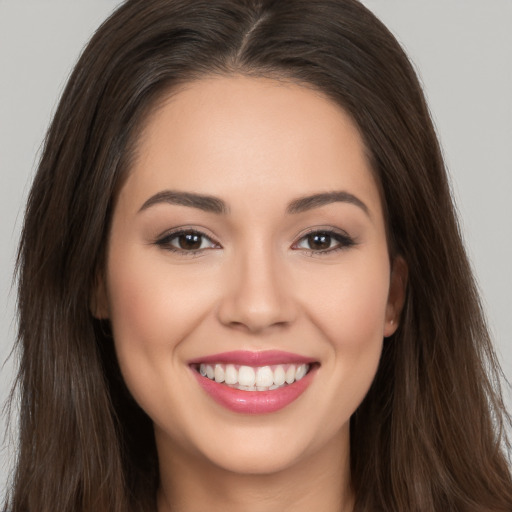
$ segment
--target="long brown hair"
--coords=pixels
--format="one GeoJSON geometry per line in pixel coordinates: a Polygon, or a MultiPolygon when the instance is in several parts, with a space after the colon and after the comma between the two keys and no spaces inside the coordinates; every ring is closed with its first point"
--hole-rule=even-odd
{"type": "Polygon", "coordinates": [[[103,260],[116,193],[128,171],[142,123],[159,98],[180,84],[214,74],[240,74],[288,79],[318,89],[345,109],[353,118],[361,131],[385,204],[390,248],[406,260],[409,271],[406,305],[398,332],[386,341],[378,373],[369,392],[351,420],[351,478],[356,497],[355,511],[512,511],[512,479],[507,464],[506,414],[500,394],[500,370],[491,345],[471,271],[462,245],[442,157],[425,101],[413,68],[390,32],[357,0],[127,0],[96,32],[72,73],[49,130],[28,203],[18,257],[20,366],[17,387],[21,416],[17,466],[4,512],[127,512],[154,510],[158,481],[157,458],[151,423],[127,392],[117,365],[109,324],[94,319],[90,312],[91,292],[103,260]]]}

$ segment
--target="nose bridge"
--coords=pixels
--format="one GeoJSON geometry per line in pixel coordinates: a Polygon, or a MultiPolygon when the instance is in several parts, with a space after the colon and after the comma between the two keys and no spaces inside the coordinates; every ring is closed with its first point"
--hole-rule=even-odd
{"type": "Polygon", "coordinates": [[[253,243],[245,244],[234,252],[230,267],[228,281],[220,309],[221,321],[226,324],[242,326],[253,332],[262,330],[268,327],[291,322],[294,316],[293,309],[293,301],[286,286],[286,280],[282,258],[284,258],[269,241],[253,241],[253,243]]]}

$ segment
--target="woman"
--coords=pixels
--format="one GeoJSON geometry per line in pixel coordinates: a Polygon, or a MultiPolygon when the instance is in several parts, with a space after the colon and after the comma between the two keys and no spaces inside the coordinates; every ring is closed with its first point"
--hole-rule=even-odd
{"type": "Polygon", "coordinates": [[[126,1],[95,34],[70,79],[54,118],[28,204],[19,257],[21,437],[18,466],[7,510],[159,510],[309,510],[506,511],[512,506],[512,484],[504,452],[506,415],[496,385],[499,374],[458,230],[438,143],[415,74],[395,39],[368,11],[355,1],[137,1],[126,1]]]}

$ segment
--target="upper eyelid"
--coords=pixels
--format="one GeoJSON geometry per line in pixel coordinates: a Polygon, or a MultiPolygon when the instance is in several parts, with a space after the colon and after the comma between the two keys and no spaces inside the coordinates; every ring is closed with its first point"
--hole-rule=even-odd
{"type": "Polygon", "coordinates": [[[181,234],[192,233],[200,235],[210,240],[215,243],[220,244],[217,239],[214,235],[207,232],[205,232],[205,228],[192,227],[184,226],[173,228],[165,231],[155,237],[155,241],[173,237],[181,234]]]}
{"type": "Polygon", "coordinates": [[[296,246],[306,238],[312,234],[319,233],[323,233],[331,235],[336,241],[337,239],[339,245],[334,247],[323,250],[307,249],[302,249],[304,252],[312,254],[326,254],[340,250],[346,249],[354,246],[358,244],[357,240],[353,236],[349,235],[346,231],[332,228],[313,228],[308,231],[297,238],[292,247],[296,246]],[[344,242],[338,238],[344,239],[344,242]]]}
{"type": "Polygon", "coordinates": [[[332,226],[316,226],[311,228],[307,228],[305,231],[302,231],[297,235],[296,240],[300,240],[309,235],[316,233],[325,233],[332,234],[340,236],[347,238],[354,239],[348,232],[340,228],[336,228],[332,226]]]}
{"type": "Polygon", "coordinates": [[[176,254],[182,257],[198,257],[204,254],[205,252],[213,249],[222,248],[222,246],[212,237],[196,229],[191,228],[187,229],[180,228],[172,230],[166,232],[154,240],[153,244],[168,252],[176,254]],[[207,239],[211,243],[212,247],[208,247],[188,250],[175,246],[171,243],[182,234],[186,234],[189,233],[195,233],[207,239]]]}

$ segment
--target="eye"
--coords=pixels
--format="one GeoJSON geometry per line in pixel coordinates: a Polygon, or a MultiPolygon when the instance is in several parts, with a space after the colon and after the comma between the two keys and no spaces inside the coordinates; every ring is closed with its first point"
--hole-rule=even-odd
{"type": "Polygon", "coordinates": [[[304,236],[294,245],[293,249],[300,249],[308,251],[312,253],[326,253],[347,248],[355,245],[354,240],[348,235],[333,231],[323,230],[319,230],[317,231],[313,231],[304,236]]]}
{"type": "Polygon", "coordinates": [[[182,230],[165,235],[160,239],[156,241],[156,244],[170,250],[185,253],[195,253],[207,249],[212,249],[217,248],[220,246],[203,233],[193,230],[182,230]]]}

